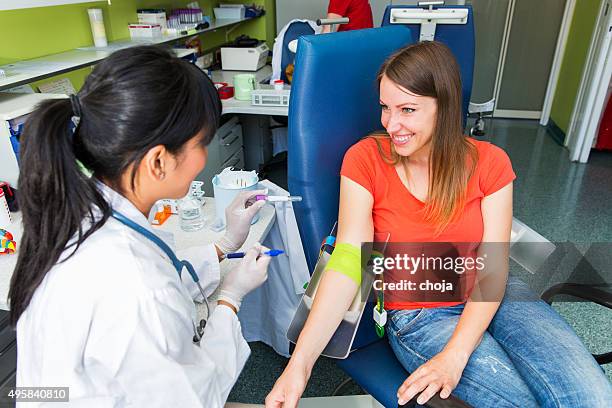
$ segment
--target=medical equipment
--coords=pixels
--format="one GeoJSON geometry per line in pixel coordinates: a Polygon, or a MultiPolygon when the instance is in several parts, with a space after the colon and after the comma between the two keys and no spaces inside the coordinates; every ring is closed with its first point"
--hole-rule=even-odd
{"type": "Polygon", "coordinates": [[[187,196],[180,200],[178,205],[181,229],[187,232],[197,231],[204,227],[205,221],[203,214],[201,201],[200,201],[189,194],[187,196]]]}
{"type": "MultiPolygon", "coordinates": [[[[350,259],[348,263],[353,263],[357,269],[352,275],[358,274],[359,288],[341,323],[321,354],[328,357],[342,359],[346,358],[353,348],[361,346],[354,341],[358,337],[357,333],[368,332],[368,341],[378,338],[380,329],[376,328],[376,335],[371,329],[371,325],[359,324],[362,316],[368,306],[378,301],[372,297],[373,280],[380,277],[373,273],[372,262],[364,262],[371,257],[378,256],[384,252],[390,235],[381,233],[374,238],[383,240],[381,242],[365,243],[359,248],[354,248],[353,252],[358,252],[357,260],[350,259]]],[[[324,274],[327,269],[336,245],[335,238],[337,227],[337,222],[331,232],[322,242],[319,253],[319,257],[309,283],[287,331],[287,337],[291,342],[296,343],[298,338],[311,310],[318,287],[324,274]]],[[[348,244],[339,244],[341,250],[348,244]]]]}
{"type": "MultiPolygon", "coordinates": [[[[230,253],[223,255],[222,254],[222,259],[236,259],[243,258],[247,255],[246,254],[245,252],[233,252],[235,253],[230,253]]],[[[273,257],[275,257],[284,253],[286,251],[275,249],[271,249],[260,254],[265,255],[267,255],[273,257]]]]}
{"type": "MultiPolygon", "coordinates": [[[[243,191],[256,190],[259,179],[256,171],[234,171],[229,167],[213,177],[212,181],[215,200],[216,219],[210,227],[214,231],[219,231],[225,228],[226,222],[225,211],[226,207],[230,205],[236,195],[243,191]]],[[[260,214],[256,214],[253,219],[252,224],[257,223],[260,214]]]]}
{"type": "Polygon", "coordinates": [[[286,89],[282,88],[277,90],[275,86],[262,84],[259,88],[251,91],[251,104],[255,106],[289,106],[290,93],[290,89],[286,89]]]}
{"type": "MultiPolygon", "coordinates": [[[[202,287],[199,281],[200,279],[191,263],[186,260],[179,260],[174,252],[165,242],[152,232],[141,226],[117,211],[113,210],[112,217],[126,226],[139,233],[159,247],[167,256],[171,261],[177,272],[179,279],[181,279],[181,273],[183,268],[186,268],[189,274],[199,290],[207,310],[207,316],[210,316],[210,310],[206,296],[202,287]]],[[[194,333],[193,342],[199,344],[200,340],[201,340],[206,323],[206,319],[201,319],[198,325],[192,320],[192,322],[194,333]]]]}
{"type": "Polygon", "coordinates": [[[244,4],[219,4],[219,7],[214,8],[214,14],[216,19],[244,19],[246,14],[246,8],[244,4]]]}
{"type": "Polygon", "coordinates": [[[300,196],[281,196],[261,195],[257,195],[256,198],[257,201],[264,200],[271,202],[298,202],[302,201],[302,197],[300,196]]]}
{"type": "Polygon", "coordinates": [[[147,39],[160,38],[162,35],[162,27],[160,24],[144,23],[131,23],[127,25],[130,34],[130,38],[133,40],[147,39]]]}
{"type": "Polygon", "coordinates": [[[157,204],[158,206],[158,211],[155,213],[153,221],[151,223],[154,225],[163,225],[164,222],[173,214],[171,206],[167,204],[157,204]]]}
{"type": "Polygon", "coordinates": [[[165,30],[167,27],[167,22],[166,13],[164,9],[138,9],[137,14],[138,22],[145,24],[157,24],[161,26],[162,30],[165,30]]]}
{"type": "Polygon", "coordinates": [[[264,66],[269,53],[269,49],[266,43],[262,41],[253,46],[245,47],[241,47],[238,45],[221,47],[221,62],[223,70],[244,71],[256,71],[264,66]]]}
{"type": "Polygon", "coordinates": [[[278,80],[274,80],[272,85],[273,85],[275,90],[283,90],[284,88],[284,81],[280,79],[276,79],[278,80]]]}
{"type": "Polygon", "coordinates": [[[221,99],[223,100],[231,98],[234,96],[234,88],[233,86],[229,86],[228,83],[222,82],[215,82],[214,84],[216,88],[220,98],[221,99]]]}
{"type": "Polygon", "coordinates": [[[468,16],[469,13],[467,8],[453,8],[433,9],[433,6],[443,6],[445,1],[424,1],[418,3],[419,7],[429,7],[426,9],[415,8],[405,9],[391,9],[390,16],[390,24],[420,24],[421,26],[419,41],[433,41],[435,36],[437,24],[467,24],[468,16]]]}
{"type": "MultiPolygon", "coordinates": [[[[161,225],[173,214],[179,214],[179,200],[171,199],[161,199],[156,202],[154,208],[157,210],[149,216],[149,221],[154,225],[161,225]]],[[[186,196],[198,202],[201,208],[205,203],[205,199],[204,197],[205,193],[202,188],[205,183],[196,180],[191,183],[189,190],[186,196]]]]}

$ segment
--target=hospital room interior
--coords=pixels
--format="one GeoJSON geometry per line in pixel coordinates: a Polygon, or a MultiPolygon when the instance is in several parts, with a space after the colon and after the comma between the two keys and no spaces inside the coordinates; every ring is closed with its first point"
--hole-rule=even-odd
{"type": "MultiPolygon", "coordinates": [[[[161,48],[213,84],[220,101],[220,120],[207,149],[206,164],[190,185],[187,197],[157,200],[146,217],[149,231],[171,233],[176,250],[228,239],[231,209],[240,194],[259,191],[244,207],[261,204],[239,249],[218,250],[221,289],[195,299],[194,315],[203,322],[225,299],[224,279],[241,259],[251,246],[262,244],[271,258],[266,281],[236,303],[237,322],[251,354],[223,399],[230,403],[272,407],[270,394],[287,366],[309,316],[321,275],[342,228],[338,213],[345,181],[349,148],[373,134],[390,136],[390,122],[381,119],[395,111],[382,102],[385,76],[377,77],[381,66],[397,49],[437,41],[454,55],[461,78],[460,105],[462,134],[473,143],[488,142],[507,154],[514,175],[508,248],[509,275],[521,278],[537,296],[536,302],[551,305],[583,343],[594,366],[612,382],[612,71],[612,0],[457,0],[435,1],[391,0],[348,1],[322,0],[0,0],[0,317],[0,406],[29,406],[6,396],[21,387],[67,387],[71,399],[81,392],[79,384],[30,382],[20,372],[24,351],[10,311],[18,277],[12,272],[27,259],[21,241],[30,206],[21,194],[20,184],[33,178],[19,172],[33,156],[27,153],[28,119],[36,114],[38,107],[62,100],[71,108],[71,135],[87,124],[86,95],[94,84],[92,72],[119,53],[146,46],[161,48]],[[356,3],[365,4],[370,23],[360,26],[362,16],[352,15],[356,3]],[[341,9],[331,3],[352,4],[341,9]]],[[[414,400],[404,405],[397,388],[411,374],[389,340],[394,313],[387,319],[375,288],[355,299],[339,327],[313,366],[298,407],[371,407],[422,406],[414,400]]],[[[472,407],[455,392],[448,398],[433,395],[424,407],[472,407]]],[[[193,325],[199,341],[206,342],[205,324],[193,325]]],[[[84,174],[89,169],[77,158],[84,174]]],[[[111,406],[132,406],[123,401],[111,406]]]]}

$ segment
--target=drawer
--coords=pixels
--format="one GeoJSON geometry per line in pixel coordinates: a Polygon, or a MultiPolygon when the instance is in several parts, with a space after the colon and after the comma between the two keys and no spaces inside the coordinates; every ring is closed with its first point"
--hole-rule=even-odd
{"type": "Polygon", "coordinates": [[[220,135],[218,142],[220,146],[219,148],[220,160],[223,162],[227,160],[233,156],[235,152],[241,149],[243,145],[242,128],[239,123],[231,128],[230,132],[229,132],[224,135],[220,135]]]}
{"type": "Polygon", "coordinates": [[[222,164],[221,168],[232,167],[235,169],[244,169],[244,153],[242,149],[236,151],[231,157],[222,164]]]}

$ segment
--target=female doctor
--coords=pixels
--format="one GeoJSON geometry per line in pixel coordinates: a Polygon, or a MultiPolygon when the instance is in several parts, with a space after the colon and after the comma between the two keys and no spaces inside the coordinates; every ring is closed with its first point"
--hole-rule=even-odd
{"type": "Polygon", "coordinates": [[[153,407],[222,407],[250,352],[236,316],[243,296],[266,280],[270,256],[259,256],[263,248],[258,245],[248,251],[246,257],[223,279],[218,304],[205,322],[197,322],[194,301],[209,295],[219,283],[219,260],[223,254],[237,250],[247,238],[251,220],[264,202],[245,208],[245,202],[261,190],[239,196],[227,210],[227,231],[220,241],[181,253],[173,252],[171,238],[152,231],[146,217],[158,198],[181,198],[187,194],[191,181],[202,171],[207,159],[207,148],[220,122],[221,104],[213,84],[198,68],[157,47],[139,47],[118,51],[95,67],[77,96],[43,102],[28,120],[23,140],[19,183],[24,232],[10,291],[11,321],[16,326],[18,346],[17,386],[69,387],[69,399],[73,406],[102,407],[144,406],[153,407]],[[89,178],[83,168],[93,173],[89,178]]]}

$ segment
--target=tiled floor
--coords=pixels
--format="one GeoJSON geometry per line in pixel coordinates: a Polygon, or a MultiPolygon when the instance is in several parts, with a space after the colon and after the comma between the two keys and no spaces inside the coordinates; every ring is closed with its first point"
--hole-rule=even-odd
{"type": "MultiPolygon", "coordinates": [[[[553,242],[577,242],[586,248],[590,242],[612,242],[612,152],[593,152],[589,164],[570,163],[566,149],[557,144],[536,121],[498,119],[488,124],[487,139],[506,150],[512,161],[517,177],[514,186],[514,215],[553,242]]],[[[252,343],[252,356],[230,397],[231,401],[254,402],[261,403],[287,362],[262,343],[252,343]]],[[[575,328],[591,351],[600,352],[612,350],[612,312],[601,307],[583,303],[560,303],[555,307],[575,328]]],[[[330,359],[320,359],[315,368],[305,396],[327,396],[347,377],[330,359]]],[[[279,184],[286,185],[286,177],[281,166],[268,175],[279,184]]],[[[350,383],[342,391],[348,394],[360,392],[359,386],[350,383]]],[[[606,368],[608,377],[612,379],[612,368],[610,364],[606,368]]]]}

